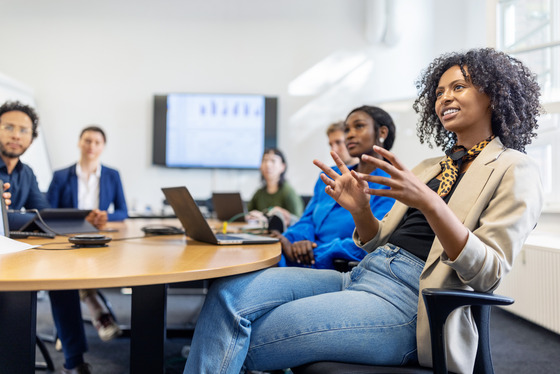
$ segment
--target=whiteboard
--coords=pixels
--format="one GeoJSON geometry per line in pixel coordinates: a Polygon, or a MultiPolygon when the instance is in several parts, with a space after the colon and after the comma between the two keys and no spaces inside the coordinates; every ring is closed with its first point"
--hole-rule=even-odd
{"type": "MultiPolygon", "coordinates": [[[[39,120],[38,135],[26,152],[20,157],[21,161],[29,165],[33,170],[37,178],[40,191],[47,192],[52,176],[52,169],[48,155],[45,139],[42,135],[44,128],[39,120]]],[[[23,103],[31,106],[35,108],[35,102],[32,90],[24,85],[1,73],[0,74],[0,105],[7,101],[17,100],[23,103]]]]}

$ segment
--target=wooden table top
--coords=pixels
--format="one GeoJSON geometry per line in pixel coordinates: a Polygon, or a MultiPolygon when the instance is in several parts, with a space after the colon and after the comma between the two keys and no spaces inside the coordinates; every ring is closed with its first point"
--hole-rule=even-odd
{"type": "Polygon", "coordinates": [[[163,224],[179,226],[178,221],[172,220],[157,221],[136,219],[123,222],[110,223],[110,227],[118,229],[118,232],[103,233],[113,238],[107,247],[95,248],[72,248],[66,237],[57,237],[53,239],[30,238],[22,240],[33,245],[45,244],[41,247],[16,253],[0,255],[0,291],[22,291],[119,287],[158,284],[206,279],[249,272],[275,265],[280,260],[281,251],[280,244],[224,245],[220,246],[194,241],[182,235],[144,237],[141,227],[148,224],[163,224]]]}

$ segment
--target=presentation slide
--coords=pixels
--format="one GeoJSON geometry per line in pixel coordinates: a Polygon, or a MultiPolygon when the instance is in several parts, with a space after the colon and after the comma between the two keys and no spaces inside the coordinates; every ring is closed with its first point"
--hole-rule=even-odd
{"type": "Polygon", "coordinates": [[[264,151],[265,111],[265,97],[261,95],[248,95],[186,94],[171,94],[167,96],[166,163],[168,167],[219,167],[258,168],[264,151]]]}

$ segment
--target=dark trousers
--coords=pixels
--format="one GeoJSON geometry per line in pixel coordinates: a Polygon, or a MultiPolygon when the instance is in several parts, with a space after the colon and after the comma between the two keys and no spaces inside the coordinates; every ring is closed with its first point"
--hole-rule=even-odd
{"type": "Polygon", "coordinates": [[[78,290],[61,290],[59,291],[50,291],[49,293],[53,318],[55,326],[57,330],[58,336],[61,341],[65,360],[65,367],[72,368],[83,362],[83,355],[87,350],[87,344],[82,316],[78,290]]]}

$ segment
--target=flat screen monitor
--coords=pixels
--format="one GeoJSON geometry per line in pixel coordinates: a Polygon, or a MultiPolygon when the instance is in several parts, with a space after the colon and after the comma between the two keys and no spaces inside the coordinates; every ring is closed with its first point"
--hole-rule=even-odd
{"type": "Polygon", "coordinates": [[[263,95],[241,94],[174,93],[163,95],[155,95],[154,102],[153,164],[176,168],[215,168],[238,169],[259,169],[264,148],[276,147],[277,110],[277,99],[263,95]]]}

